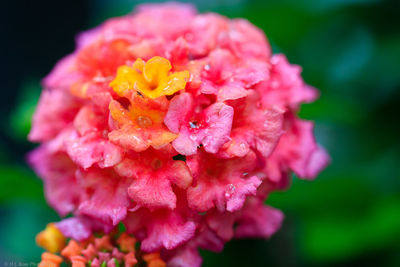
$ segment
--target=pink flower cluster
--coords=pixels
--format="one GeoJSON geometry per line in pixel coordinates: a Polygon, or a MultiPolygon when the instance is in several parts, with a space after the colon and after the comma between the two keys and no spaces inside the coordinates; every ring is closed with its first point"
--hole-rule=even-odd
{"type": "Polygon", "coordinates": [[[263,204],[270,192],[287,187],[290,182],[291,170],[301,178],[313,178],[327,165],[329,158],[325,151],[316,144],[313,134],[313,123],[299,119],[296,114],[302,102],[312,102],[318,93],[302,81],[300,67],[289,64],[284,55],[272,55],[270,47],[262,31],[243,19],[231,20],[216,14],[197,14],[193,6],[169,3],[141,6],[131,15],[110,19],[97,28],[84,33],[78,37],[76,51],[59,62],[52,72],[44,79],[44,88],[34,117],[29,139],[42,144],[28,156],[30,163],[44,182],[46,197],[49,203],[61,216],[74,215],[56,224],[63,234],[76,240],[86,240],[95,231],[109,232],[122,221],[129,232],[141,241],[141,251],[160,253],[169,266],[201,266],[198,248],[221,252],[225,243],[233,238],[260,237],[267,238],[279,229],[284,215],[278,210],[263,204]]]}

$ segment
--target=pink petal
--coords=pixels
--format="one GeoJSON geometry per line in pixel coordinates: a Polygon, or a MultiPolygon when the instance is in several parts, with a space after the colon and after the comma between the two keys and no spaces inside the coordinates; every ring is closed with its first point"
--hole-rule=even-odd
{"type": "Polygon", "coordinates": [[[126,177],[132,182],[128,189],[129,197],[139,205],[150,209],[165,208],[174,209],[176,206],[176,196],[173,190],[173,184],[181,188],[185,189],[192,183],[192,177],[188,168],[184,162],[180,161],[174,161],[170,151],[166,147],[165,151],[150,149],[132,158],[127,158],[115,168],[119,175],[126,177]]]}
{"type": "Polygon", "coordinates": [[[28,137],[32,141],[46,141],[54,137],[69,124],[71,124],[79,108],[79,102],[75,99],[65,92],[58,90],[44,90],[40,98],[37,109],[34,114],[33,118],[32,127],[28,137]]]}
{"type": "Polygon", "coordinates": [[[267,106],[277,105],[297,108],[300,103],[305,102],[312,102],[317,98],[318,94],[315,89],[305,84],[300,74],[302,69],[296,65],[290,65],[285,56],[281,54],[272,56],[271,61],[272,67],[270,71],[270,79],[262,82],[257,86],[257,90],[261,92],[263,103],[267,106]]]}
{"type": "Polygon", "coordinates": [[[112,226],[96,221],[91,220],[86,217],[78,216],[80,217],[74,217],[68,218],[56,223],[57,228],[62,232],[64,236],[73,239],[80,241],[88,239],[95,231],[102,231],[106,233],[111,232],[112,226]]]}
{"type": "Polygon", "coordinates": [[[250,22],[244,19],[236,19],[230,22],[230,30],[228,36],[229,37],[227,46],[230,47],[235,54],[240,57],[251,57],[258,58],[266,60],[271,56],[272,52],[270,47],[266,39],[264,32],[250,23],[250,22]]]}
{"type": "Polygon", "coordinates": [[[76,57],[76,53],[68,55],[59,61],[51,72],[44,78],[43,83],[44,87],[53,90],[57,90],[55,91],[61,90],[67,93],[71,85],[76,82],[80,79],[80,75],[78,72],[74,71],[75,67],[76,57]]]}
{"type": "Polygon", "coordinates": [[[189,29],[189,24],[193,18],[196,12],[195,8],[189,4],[164,3],[162,4],[148,4],[142,5],[137,8],[138,13],[135,15],[134,22],[134,29],[136,30],[136,34],[145,37],[161,37],[165,39],[170,39],[174,40],[179,36],[185,33],[189,29]],[[168,20],[168,24],[164,22],[168,20]],[[171,18],[175,18],[172,21],[171,18]]]}
{"type": "Polygon", "coordinates": [[[104,168],[113,166],[119,163],[122,159],[123,151],[120,147],[115,145],[104,139],[99,137],[97,133],[90,133],[80,138],[76,132],[72,132],[68,139],[66,141],[66,146],[67,152],[73,161],[83,168],[86,169],[97,163],[99,167],[104,168]]]}
{"type": "Polygon", "coordinates": [[[129,186],[128,193],[131,199],[138,203],[139,205],[148,207],[153,208],[157,208],[166,207],[172,209],[176,208],[176,197],[172,189],[171,182],[163,177],[154,177],[150,175],[144,176],[144,175],[137,179],[129,186]]]}
{"type": "Polygon", "coordinates": [[[185,222],[183,218],[174,213],[170,213],[165,217],[161,220],[159,220],[149,225],[147,238],[142,241],[141,247],[143,251],[154,251],[164,247],[167,249],[172,249],[187,241],[194,235],[196,226],[193,222],[189,221],[185,222]]]}
{"type": "Polygon", "coordinates": [[[116,174],[110,171],[107,172],[92,168],[86,171],[79,171],[79,182],[81,186],[85,188],[87,193],[84,196],[84,201],[82,201],[78,209],[80,213],[100,219],[101,221],[115,225],[120,221],[126,217],[128,205],[130,204],[127,193],[129,182],[127,179],[116,176],[116,174]]]}
{"type": "Polygon", "coordinates": [[[144,139],[140,132],[137,128],[132,125],[126,124],[121,128],[113,131],[109,133],[108,137],[110,141],[122,147],[134,150],[134,151],[139,152],[146,150],[150,145],[147,141],[147,139],[144,139]]]}
{"type": "Polygon", "coordinates": [[[172,143],[177,152],[178,152],[183,155],[194,155],[197,151],[197,149],[200,144],[200,140],[197,139],[201,139],[202,135],[198,134],[198,136],[194,135],[193,136],[187,127],[183,127],[179,134],[179,135],[172,143]]]}
{"type": "Polygon", "coordinates": [[[193,247],[187,246],[185,246],[185,247],[177,249],[177,250],[173,256],[167,261],[167,265],[173,267],[200,267],[202,263],[202,259],[197,249],[193,247]]]}
{"type": "Polygon", "coordinates": [[[227,19],[219,15],[215,14],[202,14],[195,16],[191,22],[189,31],[187,35],[187,39],[190,50],[194,56],[204,56],[216,47],[218,43],[220,37],[223,33],[227,31],[229,27],[227,19]]]}
{"type": "Polygon", "coordinates": [[[249,94],[248,90],[244,89],[242,84],[238,83],[233,83],[233,82],[227,84],[220,88],[218,94],[217,98],[218,102],[223,102],[229,100],[233,100],[245,97],[249,94]]]}
{"type": "Polygon", "coordinates": [[[165,125],[167,126],[169,130],[175,133],[179,133],[180,127],[188,122],[188,117],[192,111],[193,107],[193,101],[192,96],[188,93],[183,93],[174,97],[170,102],[167,114],[165,115],[164,120],[165,125]]]}
{"type": "Polygon", "coordinates": [[[266,157],[271,153],[277,144],[282,133],[283,122],[284,120],[283,116],[285,109],[278,106],[275,106],[268,108],[263,107],[260,102],[260,98],[257,92],[250,90],[249,95],[246,99],[239,102],[233,103],[235,110],[235,114],[234,123],[232,127],[231,141],[225,144],[221,155],[225,157],[242,156],[249,148],[253,148],[266,157]]]}
{"type": "Polygon", "coordinates": [[[80,200],[80,189],[76,181],[75,174],[76,168],[71,160],[63,153],[52,153],[46,145],[42,145],[28,155],[28,161],[38,175],[43,179],[46,198],[49,204],[62,216],[64,216],[73,211],[77,206],[80,200]]]}
{"type": "Polygon", "coordinates": [[[194,221],[188,221],[188,216],[177,210],[171,211],[163,209],[151,212],[145,209],[139,209],[139,210],[129,215],[125,221],[128,233],[133,233],[137,238],[142,239],[141,249],[146,252],[150,252],[157,251],[163,248],[170,250],[175,248],[189,240],[194,236],[196,227],[194,221]]]}
{"type": "Polygon", "coordinates": [[[268,238],[276,232],[281,226],[284,217],[282,212],[278,210],[268,206],[263,205],[262,201],[256,199],[252,199],[243,211],[243,212],[237,222],[237,226],[235,230],[235,238],[268,238]]]}
{"type": "Polygon", "coordinates": [[[215,103],[208,108],[205,112],[206,119],[208,123],[208,126],[205,130],[205,136],[202,142],[206,151],[210,153],[216,153],[223,144],[229,140],[229,135],[231,130],[233,115],[233,108],[225,104],[221,103],[215,103]]]}
{"type": "Polygon", "coordinates": [[[245,158],[231,159],[221,159],[215,158],[203,152],[187,159],[187,163],[194,177],[198,176],[196,185],[188,188],[187,195],[189,207],[200,212],[206,211],[214,207],[221,211],[227,210],[232,211],[240,209],[248,195],[255,195],[258,187],[262,182],[255,176],[248,178],[244,178],[244,175],[253,170],[255,162],[255,157],[254,153],[249,153],[245,158]],[[200,170],[199,174],[194,173],[196,170],[200,170]]]}
{"type": "MultiPolygon", "coordinates": [[[[287,114],[288,124],[285,134],[281,138],[278,145],[275,150],[270,159],[267,160],[267,171],[271,172],[275,169],[286,165],[291,169],[301,178],[312,179],[324,168],[329,164],[330,160],[328,155],[316,142],[313,133],[314,124],[311,122],[298,119],[292,114],[287,114]]],[[[275,175],[270,173],[269,175],[272,177],[275,175]]]]}
{"type": "Polygon", "coordinates": [[[243,205],[245,200],[248,195],[255,195],[257,191],[258,186],[261,184],[261,180],[256,176],[252,176],[252,177],[245,180],[241,180],[234,184],[228,184],[228,188],[225,193],[225,197],[227,202],[226,210],[232,212],[240,209],[243,205]]]}

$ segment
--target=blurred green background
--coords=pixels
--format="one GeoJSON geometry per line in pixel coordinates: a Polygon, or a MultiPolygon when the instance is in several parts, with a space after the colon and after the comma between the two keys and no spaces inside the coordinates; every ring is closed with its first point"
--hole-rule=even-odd
{"type": "MultiPolygon", "coordinates": [[[[280,0],[247,0],[198,0],[193,2],[201,12],[212,11],[231,17],[244,17],[265,31],[275,52],[284,52],[291,62],[303,66],[303,76],[306,82],[320,89],[321,97],[317,102],[302,106],[300,117],[315,120],[317,141],[327,148],[332,158],[332,164],[313,182],[295,179],[289,191],[273,193],[267,203],[283,210],[286,216],[282,229],[269,240],[241,240],[229,242],[221,255],[203,251],[205,266],[400,266],[400,124],[398,108],[400,104],[400,1],[360,0],[280,0]]],[[[1,116],[0,167],[0,264],[38,262],[42,250],[35,245],[34,236],[50,221],[58,220],[58,215],[45,204],[41,182],[25,164],[24,155],[35,146],[26,141],[30,120],[40,92],[40,79],[49,72],[57,60],[74,49],[74,36],[80,31],[91,28],[107,18],[128,13],[139,1],[108,0],[74,1],[27,1],[3,1],[1,12],[1,49],[3,53],[0,107],[1,116]]]]}

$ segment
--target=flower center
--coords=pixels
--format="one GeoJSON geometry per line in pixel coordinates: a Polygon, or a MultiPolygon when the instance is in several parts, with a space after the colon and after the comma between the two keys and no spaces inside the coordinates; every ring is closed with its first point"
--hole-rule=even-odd
{"type": "Polygon", "coordinates": [[[151,164],[152,168],[155,170],[159,169],[161,168],[163,164],[162,161],[156,158],[156,159],[153,160],[151,164]]]}
{"type": "Polygon", "coordinates": [[[171,72],[172,66],[169,60],[162,57],[157,56],[150,59],[146,62],[141,59],[136,60],[132,67],[124,65],[119,67],[115,79],[109,84],[119,96],[124,96],[128,90],[135,90],[142,95],[152,99],[167,95],[172,95],[180,90],[184,89],[188,80],[190,75],[188,71],[171,72]]]}

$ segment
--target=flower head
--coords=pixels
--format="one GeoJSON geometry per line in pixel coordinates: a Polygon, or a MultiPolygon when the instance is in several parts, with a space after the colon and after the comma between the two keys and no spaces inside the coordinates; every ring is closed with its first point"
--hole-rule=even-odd
{"type": "MultiPolygon", "coordinates": [[[[90,262],[91,266],[116,266],[116,262],[131,266],[139,262],[147,262],[148,266],[197,266],[201,264],[198,248],[221,251],[225,242],[233,238],[256,237],[269,238],[280,226],[284,216],[280,211],[264,205],[265,198],[274,190],[287,187],[289,175],[293,170],[300,178],[313,179],[329,162],[328,154],[316,143],[313,133],[313,123],[301,120],[296,115],[301,103],[313,101],[317,96],[316,90],[305,84],[300,75],[300,67],[289,64],[284,55],[273,55],[264,34],[249,22],[241,19],[232,20],[216,14],[197,14],[192,5],[167,3],[141,6],[131,15],[108,20],[97,28],[81,34],[77,41],[76,51],[59,62],[51,73],[44,79],[44,89],[35,114],[29,139],[42,144],[29,155],[29,162],[43,180],[47,202],[63,216],[74,215],[50,226],[37,237],[38,243],[53,254],[61,250],[61,255],[74,266],[83,266],[90,262]],[[126,226],[126,232],[117,236],[116,231],[121,222],[126,226]],[[65,238],[70,238],[68,245],[64,246],[65,238]]],[[[42,257],[42,264],[59,265],[61,257],[46,252],[42,257]]]]}

